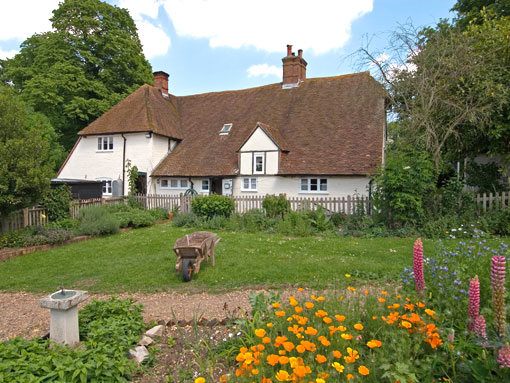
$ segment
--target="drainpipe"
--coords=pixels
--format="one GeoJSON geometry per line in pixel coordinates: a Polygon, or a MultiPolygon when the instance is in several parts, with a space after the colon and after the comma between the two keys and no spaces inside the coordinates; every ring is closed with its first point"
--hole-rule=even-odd
{"type": "Polygon", "coordinates": [[[127,140],[123,133],[121,136],[122,137],[124,141],[123,144],[123,152],[122,177],[123,187],[122,191],[124,197],[125,194],[125,165],[126,147],[126,142],[127,140]]]}
{"type": "Polygon", "coordinates": [[[190,175],[188,178],[188,181],[189,179],[191,189],[194,189],[194,182],[193,184],[192,179],[190,175]]]}

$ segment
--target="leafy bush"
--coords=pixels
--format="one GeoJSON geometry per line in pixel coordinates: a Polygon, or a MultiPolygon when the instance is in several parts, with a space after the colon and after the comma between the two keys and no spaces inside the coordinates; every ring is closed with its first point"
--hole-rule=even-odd
{"type": "Polygon", "coordinates": [[[73,232],[66,229],[58,228],[48,228],[39,226],[34,228],[32,232],[26,231],[24,234],[23,244],[22,245],[26,247],[31,246],[50,244],[50,245],[63,243],[73,237],[73,232]]]}
{"type": "Polygon", "coordinates": [[[15,230],[17,231],[12,231],[7,233],[0,237],[0,248],[8,247],[9,248],[15,248],[23,246],[24,239],[23,232],[22,230],[15,230]]]}
{"type": "Polygon", "coordinates": [[[72,231],[76,230],[79,226],[79,221],[71,218],[63,218],[65,219],[60,219],[54,222],[49,223],[48,226],[49,227],[64,229],[66,229],[70,231],[72,231]]]}
{"type": "Polygon", "coordinates": [[[218,195],[212,194],[214,195],[199,196],[194,198],[192,202],[192,210],[196,215],[204,217],[210,218],[221,215],[222,216],[229,217],[235,209],[235,205],[233,200],[227,196],[218,195]]]}
{"type": "Polygon", "coordinates": [[[46,209],[46,214],[50,221],[55,221],[67,218],[69,217],[70,204],[71,198],[71,192],[70,188],[66,185],[60,185],[50,191],[47,196],[43,199],[42,203],[46,209]]]}
{"type": "Polygon", "coordinates": [[[16,338],[0,343],[0,381],[5,382],[102,382],[125,382],[130,380],[131,375],[136,369],[136,364],[128,358],[128,350],[134,347],[144,328],[141,306],[133,304],[133,299],[121,300],[114,298],[107,301],[93,301],[80,312],[80,335],[83,346],[75,350],[38,338],[27,340],[16,338]]]}
{"type": "Polygon", "coordinates": [[[164,220],[168,219],[169,213],[167,209],[163,208],[157,208],[153,210],[148,210],[153,216],[156,220],[164,220]]]}
{"type": "Polygon", "coordinates": [[[308,215],[309,214],[291,211],[280,220],[279,220],[276,226],[276,231],[282,234],[291,235],[304,236],[308,236],[313,234],[314,230],[311,224],[311,221],[308,215]]]}
{"type": "Polygon", "coordinates": [[[486,229],[492,234],[503,236],[510,236],[510,208],[504,209],[494,209],[489,211],[485,213],[483,217],[486,223],[486,229]]]}
{"type": "Polygon", "coordinates": [[[119,227],[121,228],[132,227],[133,225],[132,223],[133,213],[129,211],[118,211],[120,212],[113,213],[114,217],[119,221],[119,227]]]}
{"type": "Polygon", "coordinates": [[[105,208],[101,206],[92,206],[80,210],[79,215],[80,226],[78,230],[81,235],[91,235],[110,234],[118,232],[120,225],[119,220],[105,208]]]}
{"type": "Polygon", "coordinates": [[[478,164],[474,161],[470,161],[466,169],[467,176],[466,181],[467,185],[478,187],[478,193],[493,193],[508,190],[508,186],[502,178],[502,174],[499,165],[493,161],[486,164],[478,164]]]}
{"type": "Polygon", "coordinates": [[[331,218],[326,215],[326,211],[320,204],[316,210],[311,212],[310,215],[311,225],[319,232],[323,232],[332,229],[333,225],[331,218]]]}
{"type": "Polygon", "coordinates": [[[173,225],[177,227],[198,227],[202,224],[202,219],[196,215],[192,213],[186,213],[184,214],[178,214],[174,215],[172,222],[173,225]]]}
{"type": "Polygon", "coordinates": [[[155,223],[156,219],[154,215],[149,211],[141,211],[141,210],[134,213],[133,212],[131,219],[133,228],[152,226],[155,223]]]}
{"type": "Polygon", "coordinates": [[[281,194],[279,196],[271,195],[266,196],[262,202],[262,206],[268,216],[273,218],[278,217],[284,217],[284,215],[290,211],[290,202],[287,200],[285,195],[281,194]]]}

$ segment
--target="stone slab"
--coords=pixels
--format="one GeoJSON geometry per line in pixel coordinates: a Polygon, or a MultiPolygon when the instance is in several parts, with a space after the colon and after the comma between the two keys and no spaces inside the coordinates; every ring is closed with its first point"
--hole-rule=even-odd
{"type": "Polygon", "coordinates": [[[81,302],[86,300],[88,297],[88,292],[80,290],[66,290],[69,291],[75,291],[76,293],[75,295],[69,298],[63,299],[54,299],[50,297],[55,293],[53,293],[44,298],[40,299],[40,306],[43,308],[47,308],[53,310],[59,310],[64,311],[69,309],[77,305],[81,302]]]}

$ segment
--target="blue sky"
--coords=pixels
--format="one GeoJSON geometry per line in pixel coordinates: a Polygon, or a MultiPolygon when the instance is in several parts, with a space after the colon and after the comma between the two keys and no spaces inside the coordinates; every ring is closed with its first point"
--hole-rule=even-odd
{"type": "MultiPolygon", "coordinates": [[[[351,54],[369,41],[372,49],[382,51],[387,46],[390,33],[401,24],[411,22],[415,26],[433,25],[443,18],[453,18],[454,14],[449,12],[456,0],[323,0],[188,0],[107,0],[112,4],[127,8],[136,22],[145,53],[155,72],[161,70],[170,74],[169,92],[178,96],[208,92],[249,88],[281,81],[281,59],[286,53],[286,44],[293,44],[293,50],[303,49],[303,56],[308,63],[307,77],[324,77],[355,72],[360,69],[351,54]]],[[[51,13],[58,5],[59,0],[9,0],[0,2],[0,58],[11,57],[19,50],[19,45],[32,34],[49,30],[51,13]],[[27,15],[22,19],[15,17],[9,19],[7,15],[27,15]]]]}

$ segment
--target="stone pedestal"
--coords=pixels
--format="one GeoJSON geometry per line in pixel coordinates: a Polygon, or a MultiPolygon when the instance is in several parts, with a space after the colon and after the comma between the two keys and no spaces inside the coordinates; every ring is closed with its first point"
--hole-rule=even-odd
{"type": "Polygon", "coordinates": [[[58,343],[65,344],[73,348],[79,345],[78,311],[78,304],[88,298],[88,294],[86,291],[70,290],[65,291],[66,294],[75,293],[71,296],[62,298],[57,292],[39,300],[41,307],[50,309],[50,339],[58,343]]]}

